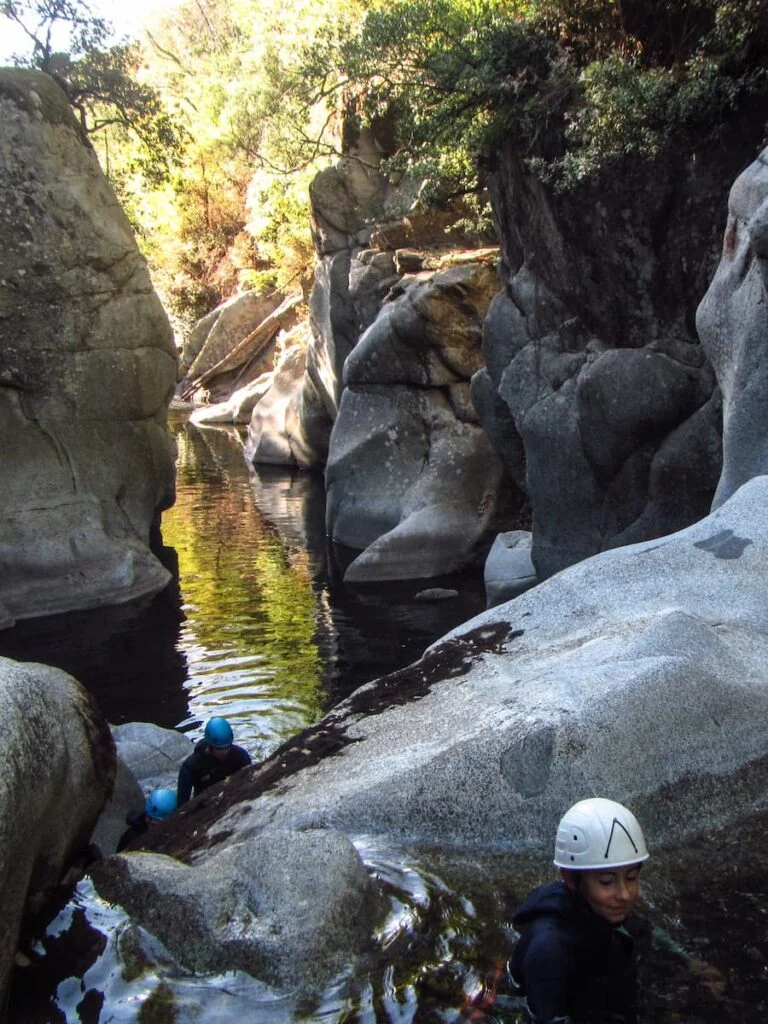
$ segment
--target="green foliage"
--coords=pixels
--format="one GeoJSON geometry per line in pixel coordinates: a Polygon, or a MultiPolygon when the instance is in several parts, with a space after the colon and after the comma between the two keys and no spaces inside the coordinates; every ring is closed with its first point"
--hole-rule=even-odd
{"type": "Polygon", "coordinates": [[[154,21],[143,46],[107,46],[107,24],[90,14],[86,0],[0,0],[0,13],[24,26],[33,48],[26,64],[47,69],[64,84],[136,229],[167,307],[184,323],[190,323],[241,287],[290,290],[310,280],[313,260],[308,211],[308,183],[364,126],[372,129],[391,175],[408,175],[422,204],[441,204],[461,195],[483,220],[483,173],[501,147],[510,146],[554,188],[566,188],[628,155],[655,156],[673,139],[701,139],[748,95],[767,86],[763,55],[768,49],[768,0],[389,0],[284,0],[183,0],[154,21]],[[72,29],[68,56],[55,52],[53,27],[64,22],[72,29]]]}
{"type": "Polygon", "coordinates": [[[397,132],[391,164],[428,177],[432,193],[478,188],[476,172],[502,143],[512,145],[538,173],[563,188],[630,153],[653,157],[671,138],[716,130],[725,112],[766,82],[762,58],[768,39],[768,0],[532,0],[523,3],[494,0],[396,0],[395,4],[369,10],[359,27],[314,43],[303,55],[304,80],[314,83],[314,97],[329,97],[338,89],[363,123],[374,124],[389,112],[396,111],[397,132]]]}

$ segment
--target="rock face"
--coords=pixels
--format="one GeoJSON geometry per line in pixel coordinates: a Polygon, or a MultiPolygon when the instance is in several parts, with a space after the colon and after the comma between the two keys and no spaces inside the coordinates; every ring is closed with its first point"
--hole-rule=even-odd
{"type": "Polygon", "coordinates": [[[345,131],[345,154],[336,164],[318,173],[310,188],[312,230],[316,253],[314,282],[309,302],[312,337],[306,348],[303,378],[292,382],[289,375],[300,372],[293,362],[279,381],[278,406],[286,402],[290,387],[292,413],[281,430],[281,417],[273,415],[266,402],[266,412],[257,405],[247,457],[255,464],[266,462],[318,468],[325,466],[331,430],[336,419],[342,395],[344,363],[363,333],[375,320],[389,292],[404,274],[421,268],[421,255],[407,252],[401,247],[420,243],[427,246],[470,245],[457,225],[467,210],[453,210],[440,215],[411,213],[418,198],[418,188],[406,180],[395,186],[378,169],[388,151],[387,126],[381,124],[375,129],[345,131]]]}
{"type": "Polygon", "coordinates": [[[150,532],[161,510],[173,502],[174,454],[165,419],[176,375],[176,354],[171,331],[128,223],[62,93],[49,77],[32,72],[0,71],[0,167],[3,183],[4,246],[0,255],[0,474],[0,621],[127,601],[163,588],[170,576],[149,551],[150,532]]]}
{"type": "Polygon", "coordinates": [[[245,452],[246,460],[253,464],[282,465],[310,468],[324,461],[327,453],[327,415],[320,398],[306,374],[307,354],[311,343],[304,333],[297,330],[287,341],[279,360],[263,394],[255,405],[251,415],[245,452]]]}
{"type": "Polygon", "coordinates": [[[108,727],[81,686],[64,672],[42,665],[21,663],[0,657],[0,720],[2,727],[0,786],[0,872],[3,927],[0,937],[0,997],[4,994],[15,953],[20,924],[25,909],[37,911],[86,843],[112,787],[115,775],[115,750],[108,727]]]}
{"type": "Polygon", "coordinates": [[[469,396],[469,378],[482,364],[480,341],[482,319],[497,288],[496,271],[483,264],[470,264],[403,280],[348,357],[344,371],[345,388],[332,434],[326,472],[328,533],[338,544],[365,550],[349,567],[344,578],[349,581],[425,578],[456,571],[484,555],[497,531],[514,509],[514,487],[504,481],[503,467],[479,424],[469,396]]]}
{"type": "Polygon", "coordinates": [[[181,383],[178,390],[184,398],[202,394],[208,402],[225,404],[236,389],[273,370],[281,331],[288,331],[295,326],[301,295],[285,298],[278,293],[263,295],[253,292],[245,292],[224,303],[200,320],[192,330],[182,350],[180,366],[181,383]]]}
{"type": "Polygon", "coordinates": [[[204,973],[243,970],[284,991],[306,996],[319,991],[365,947],[382,906],[375,886],[350,840],[339,834],[322,828],[298,831],[277,828],[202,857],[189,867],[170,857],[140,852],[125,854],[94,870],[96,885],[105,898],[121,904],[137,922],[157,936],[186,968],[204,973]]]}
{"type": "Polygon", "coordinates": [[[98,821],[90,840],[106,856],[114,854],[119,840],[126,828],[128,815],[142,812],[146,794],[157,788],[176,788],[179,767],[186,756],[192,753],[194,745],[190,739],[175,730],[165,729],[151,723],[134,722],[111,727],[117,754],[117,773],[113,792],[98,821]]]}
{"type": "Polygon", "coordinates": [[[703,147],[695,153],[669,152],[651,167],[630,162],[598,183],[555,196],[525,173],[511,150],[500,153],[491,183],[508,273],[506,287],[489,312],[482,341],[487,368],[473,380],[473,395],[480,417],[512,477],[527,490],[533,509],[533,561],[541,578],[598,551],[674,531],[706,514],[720,470],[720,409],[713,374],[693,330],[695,307],[716,264],[723,202],[730,181],[746,161],[751,134],[741,125],[732,128],[726,145],[703,147]]]}
{"type": "Polygon", "coordinates": [[[768,472],[768,332],[765,313],[768,288],[768,148],[737,179],[730,192],[727,224],[722,255],[717,271],[697,312],[697,328],[704,348],[714,368],[723,397],[723,469],[712,506],[717,507],[753,476],[768,472]]]}

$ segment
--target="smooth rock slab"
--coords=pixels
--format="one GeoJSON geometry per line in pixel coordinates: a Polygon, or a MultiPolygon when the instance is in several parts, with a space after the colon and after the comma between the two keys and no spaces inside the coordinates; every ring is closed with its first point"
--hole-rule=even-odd
{"type": "Polygon", "coordinates": [[[764,799],[766,772],[768,614],[764,585],[768,568],[768,476],[747,483],[728,503],[696,525],[664,538],[606,552],[562,572],[510,602],[487,611],[433,646],[418,663],[359,689],[314,728],[335,738],[334,756],[291,774],[289,788],[273,786],[252,803],[238,806],[218,822],[215,830],[331,827],[349,835],[372,834],[426,846],[546,851],[562,809],[587,794],[598,793],[630,804],[646,826],[649,843],[661,843],[737,820],[764,799]]]}

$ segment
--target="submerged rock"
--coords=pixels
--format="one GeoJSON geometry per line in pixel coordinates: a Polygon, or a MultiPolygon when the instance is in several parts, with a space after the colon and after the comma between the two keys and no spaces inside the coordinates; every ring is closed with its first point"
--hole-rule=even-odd
{"type": "Polygon", "coordinates": [[[170,325],[153,288],[129,223],[61,90],[48,75],[8,69],[0,71],[0,170],[3,182],[4,243],[0,257],[0,439],[0,622],[125,602],[161,589],[171,577],[149,550],[151,528],[174,497],[174,450],[165,419],[175,380],[177,358],[170,325]]]}

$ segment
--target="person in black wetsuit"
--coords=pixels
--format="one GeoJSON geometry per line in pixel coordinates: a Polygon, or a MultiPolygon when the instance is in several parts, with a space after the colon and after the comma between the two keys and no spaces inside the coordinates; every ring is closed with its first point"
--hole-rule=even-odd
{"type": "Polygon", "coordinates": [[[116,852],[121,852],[123,849],[148,831],[154,823],[164,820],[172,814],[177,808],[177,798],[173,790],[165,789],[158,789],[149,794],[146,800],[144,809],[141,813],[131,815],[125,820],[129,826],[121,836],[116,847],[116,852]]]}
{"type": "Polygon", "coordinates": [[[561,819],[556,838],[554,864],[560,868],[562,880],[539,887],[524,900],[513,919],[513,926],[523,934],[507,967],[514,990],[525,996],[528,1015],[533,1024],[632,1022],[635,1018],[636,984],[635,962],[638,946],[649,942],[650,927],[632,911],[637,903],[641,865],[649,856],[640,826],[630,811],[616,802],[597,797],[577,803],[561,819]]]}
{"type": "Polygon", "coordinates": [[[196,746],[193,753],[183,762],[179,771],[177,786],[177,797],[179,806],[188,801],[192,795],[196,795],[213,784],[230,776],[240,769],[252,763],[250,755],[245,749],[233,743],[233,732],[228,721],[220,716],[209,719],[204,732],[204,738],[196,746]]]}

